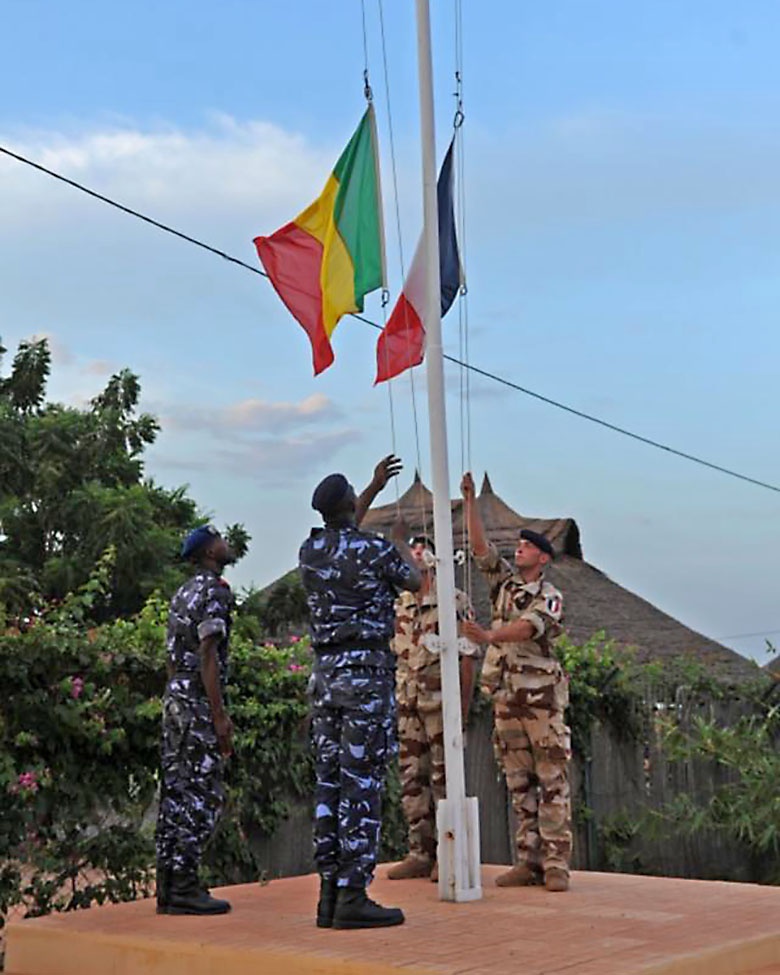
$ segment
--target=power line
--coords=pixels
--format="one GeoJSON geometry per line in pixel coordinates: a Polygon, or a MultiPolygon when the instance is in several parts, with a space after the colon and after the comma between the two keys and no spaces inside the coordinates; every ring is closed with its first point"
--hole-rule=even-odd
{"type": "Polygon", "coordinates": [[[240,266],[252,272],[267,278],[269,276],[264,271],[216,248],[121,204],[83,185],[18,154],[0,145],[0,152],[78,190],[108,205],[137,218],[142,221],[218,256],[229,262],[240,266]]]}
{"type": "MultiPolygon", "coordinates": [[[[664,444],[572,407],[506,379],[496,374],[450,355],[445,354],[444,359],[467,370],[546,404],[634,440],[696,464],[779,494],[780,487],[751,477],[664,444]]],[[[82,192],[106,204],[219,257],[265,278],[269,277],[263,270],[206,243],[149,217],[2,146],[0,152],[82,192]]],[[[362,315],[353,313],[352,317],[378,330],[383,327],[362,315]]]]}
{"type": "Polygon", "coordinates": [[[726,640],[741,639],[755,637],[764,637],[774,635],[780,633],[780,629],[777,630],[761,631],[749,633],[733,634],[717,638],[719,640],[726,640]]]}

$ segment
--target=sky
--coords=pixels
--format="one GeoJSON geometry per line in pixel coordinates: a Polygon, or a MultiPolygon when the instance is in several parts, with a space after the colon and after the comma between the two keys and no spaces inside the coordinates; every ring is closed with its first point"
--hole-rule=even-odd
{"type": "MultiPolygon", "coordinates": [[[[780,283],[780,66],[776,54],[780,8],[773,0],[556,1],[462,0],[461,61],[456,60],[456,2],[432,3],[437,146],[441,158],[452,131],[456,65],[463,76],[464,257],[469,287],[467,307],[454,308],[444,321],[445,351],[458,357],[467,333],[470,362],[535,392],[748,476],[780,486],[777,425],[780,283]]],[[[417,466],[430,483],[425,371],[419,368],[387,387],[373,387],[376,331],[346,318],[334,333],[335,365],[315,380],[306,337],[263,278],[119,212],[0,154],[0,335],[11,352],[26,337],[48,335],[54,354],[50,398],[82,405],[121,367],[140,374],[144,409],[159,416],[163,431],[147,457],[146,473],[169,488],[183,484],[218,525],[242,521],[253,536],[250,553],[230,574],[238,587],[266,584],[295,564],[298,546],[312,524],[311,489],[323,475],[340,469],[362,487],[379,458],[394,449],[406,463],[398,488],[405,491],[417,466]]],[[[0,144],[259,268],[252,240],[285,224],[316,197],[363,112],[363,9],[357,0],[284,4],[246,0],[104,3],[99,0],[5,0],[0,62],[0,144]]],[[[452,496],[464,467],[489,471],[494,490],[522,515],[576,518],[587,561],[688,625],[765,664],[767,639],[780,641],[776,556],[780,548],[779,495],[632,441],[481,377],[472,377],[467,398],[457,366],[446,370],[452,496]]],[[[365,38],[379,127],[390,292],[395,299],[421,226],[421,176],[414,3],[365,1],[365,38]]],[[[381,322],[380,299],[367,298],[366,317],[381,322]]]]}

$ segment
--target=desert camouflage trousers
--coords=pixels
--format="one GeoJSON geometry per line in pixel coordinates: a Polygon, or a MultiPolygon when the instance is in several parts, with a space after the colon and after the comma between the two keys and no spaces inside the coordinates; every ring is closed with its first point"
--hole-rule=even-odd
{"type": "Polygon", "coordinates": [[[523,675],[515,672],[510,687],[505,684],[493,694],[495,727],[494,742],[496,757],[504,772],[516,819],[516,860],[538,870],[558,868],[568,872],[572,846],[569,764],[571,755],[570,731],[565,723],[564,712],[568,702],[568,683],[561,671],[555,683],[539,687],[539,680],[530,679],[531,687],[523,685],[523,675]]]}
{"type": "Polygon", "coordinates": [[[212,836],[223,807],[223,761],[220,755],[208,701],[187,697],[186,688],[179,687],[181,680],[177,679],[173,694],[170,685],[163,702],[162,780],[156,833],[157,861],[160,869],[172,869],[179,874],[197,871],[205,847],[212,836]]]}
{"type": "Polygon", "coordinates": [[[314,842],[316,867],[321,876],[336,880],[338,886],[366,887],[371,881],[377,860],[381,821],[381,803],[388,762],[395,749],[395,710],[394,675],[393,670],[353,665],[324,672],[315,670],[312,677],[312,713],[311,730],[314,749],[316,782],[315,787],[314,842]]]}
{"type": "Polygon", "coordinates": [[[438,800],[444,798],[446,790],[442,707],[439,693],[434,700],[427,700],[422,693],[407,696],[399,684],[398,705],[398,720],[400,775],[402,791],[402,807],[408,826],[409,853],[424,859],[435,860],[437,855],[436,808],[438,800]]]}

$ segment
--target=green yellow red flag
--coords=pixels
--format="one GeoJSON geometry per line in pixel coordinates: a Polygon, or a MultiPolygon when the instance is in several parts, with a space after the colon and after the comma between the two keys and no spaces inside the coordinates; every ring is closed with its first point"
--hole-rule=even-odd
{"type": "Polygon", "coordinates": [[[337,323],[344,314],[363,310],[364,295],[385,285],[385,261],[375,115],[370,104],[358,127],[341,155],[318,198],[292,221],[268,237],[260,236],[254,240],[260,259],[279,296],[307,333],[312,344],[314,373],[318,374],[332,364],[334,357],[330,339],[337,323]]]}

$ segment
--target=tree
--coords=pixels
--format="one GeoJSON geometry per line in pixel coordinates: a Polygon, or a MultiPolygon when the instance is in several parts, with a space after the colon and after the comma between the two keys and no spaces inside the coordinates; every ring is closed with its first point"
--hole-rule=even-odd
{"type": "MultiPolygon", "coordinates": [[[[126,368],[115,374],[85,410],[44,401],[51,360],[46,339],[20,343],[9,377],[0,378],[0,604],[15,613],[28,611],[37,599],[58,600],[84,583],[103,552],[112,546],[115,552],[111,590],[102,606],[96,608],[97,619],[135,613],[154,589],[169,593],[185,576],[185,566],[176,559],[182,534],[204,519],[184,488],[167,489],[144,477],[143,451],[154,442],[160,428],[156,417],[138,410],[141,387],[138,377],[126,368]]],[[[241,525],[229,528],[242,555],[250,539],[241,525]]]]}

